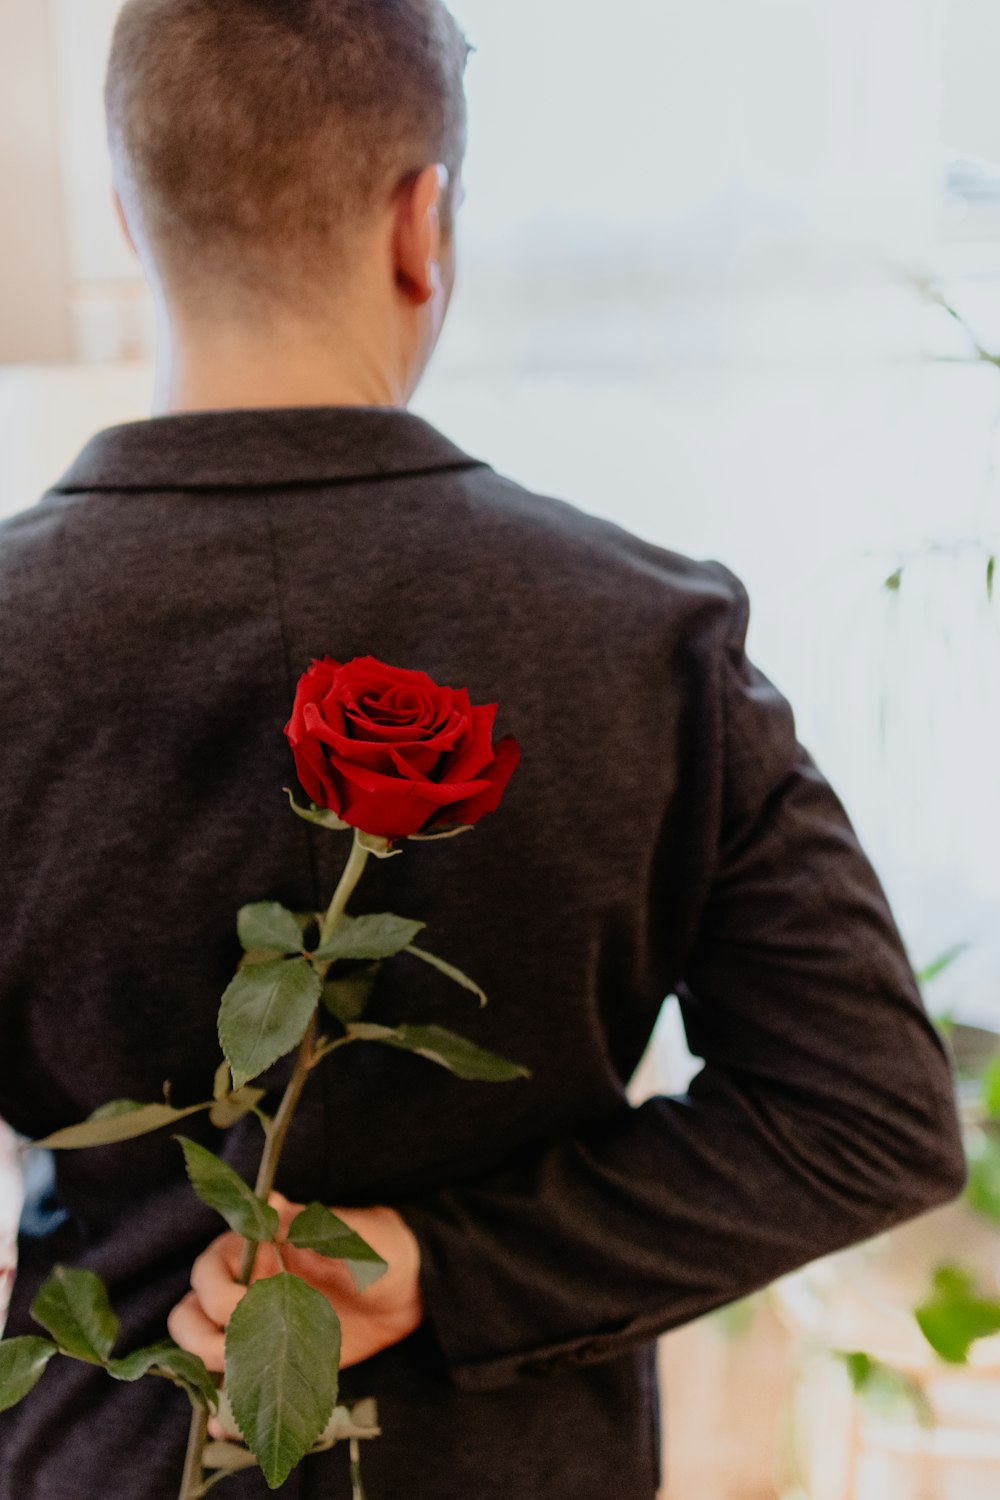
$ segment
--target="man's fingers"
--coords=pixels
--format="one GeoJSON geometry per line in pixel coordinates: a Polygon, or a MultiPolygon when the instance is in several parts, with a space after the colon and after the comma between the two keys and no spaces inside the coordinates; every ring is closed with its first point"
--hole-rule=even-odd
{"type": "Polygon", "coordinates": [[[239,1443],[244,1441],[235,1424],[230,1428],[224,1426],[218,1417],[211,1416],[208,1423],[208,1433],[211,1438],[220,1441],[231,1441],[239,1443]]]}
{"type": "MultiPolygon", "coordinates": [[[[230,1247],[224,1235],[198,1257],[192,1266],[191,1285],[204,1313],[219,1329],[224,1328],[238,1303],[245,1294],[246,1288],[236,1283],[233,1277],[239,1265],[234,1266],[230,1247]]],[[[240,1244],[239,1237],[234,1235],[233,1240],[240,1244]]]]}
{"type": "Polygon", "coordinates": [[[169,1334],[182,1348],[200,1357],[208,1369],[213,1372],[223,1372],[225,1357],[225,1341],[223,1332],[207,1317],[200,1304],[196,1292],[190,1291],[168,1314],[167,1325],[169,1334]]]}
{"type": "Polygon", "coordinates": [[[215,1417],[209,1419],[207,1431],[212,1440],[225,1441],[243,1442],[242,1436],[237,1432],[231,1432],[222,1427],[215,1417]]]}

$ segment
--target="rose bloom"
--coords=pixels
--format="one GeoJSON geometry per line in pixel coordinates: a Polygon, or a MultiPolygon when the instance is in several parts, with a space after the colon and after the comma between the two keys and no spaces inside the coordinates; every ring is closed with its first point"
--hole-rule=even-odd
{"type": "Polygon", "coordinates": [[[425,672],[392,667],[368,655],[342,665],[331,658],[315,659],[298,684],[292,715],[284,730],[293,751],[299,780],[312,801],[360,831],[392,840],[456,825],[472,825],[498,805],[521,755],[517,741],[509,735],[492,745],[492,733],[498,705],[472,706],[467,690],[437,685],[425,672]]]}

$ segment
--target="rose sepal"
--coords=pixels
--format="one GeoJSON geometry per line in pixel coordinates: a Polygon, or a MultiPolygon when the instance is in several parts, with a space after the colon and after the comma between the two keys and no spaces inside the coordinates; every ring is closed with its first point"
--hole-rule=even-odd
{"type": "Polygon", "coordinates": [[[293,790],[287,786],[281,789],[287,794],[291,808],[296,815],[305,821],[329,830],[338,831],[350,830],[351,826],[331,810],[318,807],[315,803],[311,803],[309,809],[302,808],[295,800],[293,790]]]}
{"type": "Polygon", "coordinates": [[[283,786],[282,790],[287,794],[291,808],[300,818],[314,825],[333,831],[353,831],[358,844],[369,853],[380,859],[385,859],[404,852],[401,848],[395,847],[394,841],[382,836],[367,833],[346,822],[331,810],[318,807],[315,803],[311,803],[309,809],[302,808],[295,800],[292,789],[283,786]]]}
{"type": "Polygon", "coordinates": [[[369,834],[361,830],[355,830],[356,841],[361,848],[380,859],[386,859],[403,853],[402,849],[395,846],[393,840],[382,836],[369,834]]]}
{"type": "Polygon", "coordinates": [[[473,824],[458,824],[434,833],[416,833],[406,836],[415,841],[434,841],[453,838],[459,834],[473,831],[473,824]]]}

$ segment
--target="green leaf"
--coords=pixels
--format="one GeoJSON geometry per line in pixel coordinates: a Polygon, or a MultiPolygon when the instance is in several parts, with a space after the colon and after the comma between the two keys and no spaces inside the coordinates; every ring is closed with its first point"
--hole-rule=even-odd
{"type": "Polygon", "coordinates": [[[137,1138],[211,1107],[209,1101],[182,1109],[176,1109],[166,1104],[144,1104],[129,1100],[116,1100],[102,1106],[84,1122],[58,1131],[31,1143],[35,1146],[52,1150],[65,1149],[78,1149],[118,1143],[137,1138]]]}
{"type": "Polygon", "coordinates": [[[722,1306],[709,1315],[714,1324],[725,1337],[734,1340],[742,1338],[752,1327],[762,1306],[766,1305],[765,1298],[756,1293],[722,1306]]]}
{"type": "Polygon", "coordinates": [[[886,578],[883,587],[889,592],[894,593],[898,593],[901,587],[903,576],[903,568],[901,567],[886,578]]]}
{"type": "Polygon", "coordinates": [[[161,1356],[157,1366],[172,1382],[187,1393],[193,1407],[206,1406],[211,1410],[218,1407],[218,1392],[211,1375],[199,1357],[179,1347],[161,1356]]]}
{"type": "MultiPolygon", "coordinates": [[[[309,1451],[313,1454],[327,1451],[340,1442],[377,1439],[383,1433],[378,1424],[378,1408],[374,1398],[365,1398],[349,1406],[335,1405],[324,1431],[309,1451]]],[[[205,1468],[230,1473],[258,1467],[256,1458],[250,1450],[236,1438],[223,1441],[210,1441],[203,1450],[203,1464],[205,1468]]],[[[226,1431],[234,1431],[238,1428],[224,1389],[218,1390],[219,1402],[219,1420],[226,1431]]]]}
{"type": "Polygon", "coordinates": [[[1000,1121],[1000,1054],[998,1054],[990,1064],[984,1076],[982,1088],[982,1101],[985,1112],[989,1118],[1000,1121]]]}
{"type": "Polygon", "coordinates": [[[988,559],[986,573],[986,586],[988,602],[992,603],[994,593],[996,564],[996,557],[991,555],[988,559]]]}
{"type": "Polygon", "coordinates": [[[244,906],[238,912],[237,925],[239,940],[245,950],[270,949],[282,954],[293,954],[302,952],[302,931],[295,914],[277,902],[262,902],[244,906]]]}
{"type": "Polygon", "coordinates": [[[234,1084],[238,1089],[268,1069],[275,1061],[292,1050],[301,1040],[320,997],[322,981],[308,961],[302,958],[265,963],[239,971],[222,996],[219,1018],[219,1039],[232,1070],[234,1084]]]}
{"type": "Polygon", "coordinates": [[[339,1319],[325,1296],[294,1275],[282,1273],[253,1282],[229,1319],[226,1333],[225,1386],[239,1430],[255,1455],[271,1490],[279,1487],[323,1433],[337,1399],[341,1334],[339,1319]]]}
{"type": "Polygon", "coordinates": [[[941,1359],[951,1363],[962,1364],[966,1362],[970,1346],[978,1340],[1000,1332],[1000,1300],[982,1297],[978,1294],[973,1277],[960,1266],[944,1265],[935,1271],[931,1298],[915,1310],[915,1317],[926,1339],[941,1359]]]}
{"type": "Polygon", "coordinates": [[[969,943],[963,942],[949,948],[922,970],[917,972],[916,978],[919,985],[923,986],[931,982],[952,965],[969,947],[969,943]]]}
{"type": "Polygon", "coordinates": [[[151,1368],[156,1365],[167,1349],[180,1347],[166,1340],[158,1344],[139,1349],[126,1356],[108,1360],[106,1367],[109,1373],[114,1379],[127,1383],[133,1383],[148,1373],[151,1368]]]}
{"type": "Polygon", "coordinates": [[[481,1006],[485,1006],[488,1002],[486,994],[478,984],[457,968],[437,956],[422,949],[409,944],[404,950],[433,967],[457,984],[475,994],[479,997],[481,1006]]]}
{"type": "Polygon", "coordinates": [[[950,1045],[955,1035],[956,1025],[952,1011],[930,1015],[932,1022],[942,1039],[950,1045]]]}
{"type": "Polygon", "coordinates": [[[218,1393],[211,1375],[199,1357],[183,1349],[171,1340],[167,1339],[141,1349],[121,1358],[109,1360],[106,1367],[112,1377],[122,1382],[133,1383],[152,1371],[160,1372],[184,1388],[196,1403],[214,1410],[218,1405],[218,1393]]]}
{"type": "Polygon", "coordinates": [[[105,1103],[94,1110],[89,1118],[93,1120],[109,1119],[127,1115],[151,1107],[140,1102],[127,1098],[119,1098],[105,1103]]]}
{"type": "Polygon", "coordinates": [[[863,1351],[840,1353],[848,1372],[855,1394],[877,1415],[891,1417],[902,1408],[908,1408],[921,1426],[928,1429],[936,1425],[934,1410],[922,1386],[910,1376],[887,1365],[863,1351]]]}
{"type": "Polygon", "coordinates": [[[346,1262],[359,1291],[363,1291],[388,1271],[388,1263],[344,1222],[322,1204],[315,1202],[308,1205],[293,1221],[288,1232],[288,1243],[299,1249],[309,1249],[328,1257],[346,1262]]]}
{"type": "Polygon", "coordinates": [[[286,786],[281,789],[288,795],[291,808],[301,819],[318,826],[332,830],[347,830],[351,827],[331,811],[319,808],[315,803],[311,803],[309,811],[301,807],[295,802],[292,790],[286,786]]]}
{"type": "Polygon", "coordinates": [[[31,1317],[48,1331],[63,1352],[84,1362],[100,1365],[107,1360],[118,1332],[118,1321],[111,1309],[106,1288],[97,1276],[89,1271],[57,1265],[39,1290],[30,1306],[31,1317]]]}
{"type": "Polygon", "coordinates": [[[191,1184],[199,1198],[221,1215],[231,1228],[249,1240],[260,1242],[273,1240],[280,1226],[279,1214],[255,1194],[245,1181],[225,1162],[201,1145],[183,1136],[177,1136],[185,1155],[186,1167],[191,1184]]]}
{"type": "Polygon", "coordinates": [[[281,951],[273,948],[253,948],[245,951],[237,966],[237,971],[240,972],[248,968],[274,962],[286,956],[281,951]]]}
{"type": "Polygon", "coordinates": [[[31,1336],[23,1336],[0,1342],[0,1412],[6,1411],[19,1403],[38,1383],[49,1361],[58,1351],[56,1345],[42,1338],[31,1336]]]}
{"type": "Polygon", "coordinates": [[[325,981],[322,992],[322,1002],[326,1009],[345,1026],[361,1019],[371,1000],[377,978],[382,968],[382,961],[378,960],[342,979],[325,981]]]}
{"type": "Polygon", "coordinates": [[[992,1133],[983,1133],[971,1148],[968,1155],[968,1179],[965,1194],[966,1200],[974,1210],[992,1223],[1000,1226],[1000,1140],[992,1133]]]}
{"type": "Polygon", "coordinates": [[[874,1364],[873,1359],[865,1352],[848,1352],[841,1356],[847,1369],[854,1390],[859,1393],[866,1384],[874,1364]]]}
{"type": "Polygon", "coordinates": [[[219,1100],[212,1108],[209,1117],[212,1124],[221,1129],[229,1129],[248,1114],[254,1111],[265,1096],[267,1090],[247,1086],[219,1100]]]}
{"type": "Polygon", "coordinates": [[[334,932],[313,954],[314,959],[335,961],[340,959],[369,960],[391,957],[406,948],[419,931],[426,927],[425,923],[401,918],[388,912],[354,917],[343,917],[334,932]]]}
{"type": "Polygon", "coordinates": [[[348,1028],[349,1035],[358,1039],[376,1041],[420,1055],[448,1069],[458,1077],[472,1081],[503,1082],[532,1076],[527,1068],[487,1051],[439,1026],[433,1025],[405,1025],[394,1028],[359,1023],[348,1028]]]}

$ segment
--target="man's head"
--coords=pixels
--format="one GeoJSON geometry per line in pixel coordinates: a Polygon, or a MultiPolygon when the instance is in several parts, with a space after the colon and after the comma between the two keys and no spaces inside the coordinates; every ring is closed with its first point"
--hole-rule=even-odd
{"type": "Polygon", "coordinates": [[[426,217],[440,230],[439,263],[450,293],[452,229],[467,134],[463,77],[470,48],[441,0],[127,0],[117,24],[105,95],[116,186],[131,237],[168,306],[200,315],[269,316],[288,310],[306,318],[330,309],[342,294],[350,295],[372,254],[401,262],[383,268],[407,295],[408,260],[426,217]]]}

